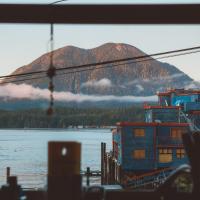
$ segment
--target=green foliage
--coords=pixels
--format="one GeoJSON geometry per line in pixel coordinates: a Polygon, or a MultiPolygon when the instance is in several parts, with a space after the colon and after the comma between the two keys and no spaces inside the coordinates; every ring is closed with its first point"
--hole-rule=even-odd
{"type": "Polygon", "coordinates": [[[115,108],[110,109],[102,108],[84,108],[86,109],[80,108],[55,108],[53,116],[47,116],[45,110],[37,109],[22,110],[12,111],[8,111],[0,110],[0,128],[66,128],[70,126],[79,126],[77,125],[86,126],[95,126],[99,127],[106,126],[114,126],[117,122],[124,121],[144,121],[144,113],[142,107],[137,105],[138,106],[115,108]]]}

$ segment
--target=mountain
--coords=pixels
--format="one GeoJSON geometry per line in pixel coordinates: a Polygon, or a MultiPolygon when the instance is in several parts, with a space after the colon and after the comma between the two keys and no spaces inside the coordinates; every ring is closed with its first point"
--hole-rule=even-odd
{"type": "MultiPolygon", "coordinates": [[[[190,84],[193,80],[188,76],[174,66],[167,63],[164,63],[154,59],[147,59],[146,61],[138,62],[129,61],[128,64],[123,64],[115,67],[116,64],[109,64],[102,68],[102,66],[96,66],[94,70],[90,71],[86,71],[68,74],[64,74],[70,71],[59,71],[54,79],[55,91],[69,91],[73,93],[78,93],[98,95],[117,95],[124,96],[122,95],[144,96],[153,95],[158,91],[162,91],[170,87],[181,88],[190,84]]],[[[58,68],[68,67],[113,60],[117,59],[141,56],[147,55],[137,48],[128,44],[116,43],[107,43],[94,49],[83,49],[72,46],[67,46],[54,51],[54,58],[53,62],[55,67],[58,68]]],[[[33,72],[43,70],[47,70],[49,66],[49,53],[43,55],[29,64],[19,68],[11,74],[15,74],[33,72]]],[[[48,78],[40,78],[42,79],[26,80],[16,83],[18,84],[25,83],[42,88],[48,88],[48,78]]],[[[18,78],[13,78],[13,80],[21,80],[18,78]]],[[[43,77],[43,74],[39,75],[43,77]]],[[[8,81],[6,78],[4,81],[8,81]]]]}

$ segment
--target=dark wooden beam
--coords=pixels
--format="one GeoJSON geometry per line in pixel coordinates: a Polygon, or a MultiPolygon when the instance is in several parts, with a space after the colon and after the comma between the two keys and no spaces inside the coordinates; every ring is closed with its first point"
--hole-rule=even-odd
{"type": "Polygon", "coordinates": [[[73,4],[65,5],[56,5],[18,4],[0,4],[0,23],[55,23],[78,24],[200,24],[200,4],[161,4],[127,5],[71,5],[73,4]]]}

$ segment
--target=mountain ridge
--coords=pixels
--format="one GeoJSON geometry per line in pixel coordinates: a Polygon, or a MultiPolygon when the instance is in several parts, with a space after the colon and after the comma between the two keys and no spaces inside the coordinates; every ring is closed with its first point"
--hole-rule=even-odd
{"type": "MultiPolygon", "coordinates": [[[[55,91],[68,91],[76,94],[81,93],[91,95],[117,95],[121,96],[126,95],[144,96],[153,95],[159,90],[160,91],[170,87],[175,87],[179,88],[193,81],[190,77],[172,65],[158,61],[152,58],[152,60],[148,60],[141,62],[126,64],[119,66],[113,66],[116,64],[111,64],[105,65],[105,68],[71,74],[63,74],[66,72],[56,72],[60,75],[54,78],[55,91]]],[[[68,67],[82,65],[90,63],[95,63],[113,60],[147,55],[138,48],[128,44],[120,43],[107,43],[98,47],[89,49],[85,49],[73,46],[67,46],[54,50],[54,64],[56,68],[68,67]]],[[[19,68],[12,73],[13,74],[32,72],[43,70],[47,70],[49,66],[49,53],[46,53],[27,65],[25,65],[19,68]]],[[[32,81],[24,81],[18,82],[29,84],[35,87],[44,88],[48,88],[48,78],[45,78],[32,81]]],[[[18,78],[14,78],[11,80],[21,80],[18,78]]],[[[102,68],[102,65],[98,66],[102,68]]]]}

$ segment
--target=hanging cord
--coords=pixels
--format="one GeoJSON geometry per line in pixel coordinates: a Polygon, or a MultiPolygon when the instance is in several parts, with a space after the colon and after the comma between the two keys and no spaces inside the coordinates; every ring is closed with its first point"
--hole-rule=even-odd
{"type": "Polygon", "coordinates": [[[50,47],[51,51],[50,54],[50,60],[49,69],[47,71],[47,75],[49,78],[49,84],[48,88],[50,92],[50,97],[49,108],[47,110],[47,115],[52,115],[53,113],[54,98],[53,95],[54,89],[53,78],[56,74],[55,71],[56,73],[56,68],[55,68],[53,63],[54,51],[54,28],[53,23],[51,23],[50,30],[50,47]]]}
{"type": "MultiPolygon", "coordinates": [[[[54,99],[53,95],[54,89],[53,78],[56,74],[56,67],[55,69],[53,61],[54,53],[54,25],[55,24],[51,23],[50,28],[50,62],[49,69],[47,71],[47,75],[49,78],[49,84],[48,88],[50,92],[50,97],[49,108],[47,110],[47,115],[51,116],[53,113],[54,99]]],[[[68,1],[66,0],[58,0],[60,1],[56,1],[49,4],[49,5],[53,5],[61,2],[68,1]]]]}

